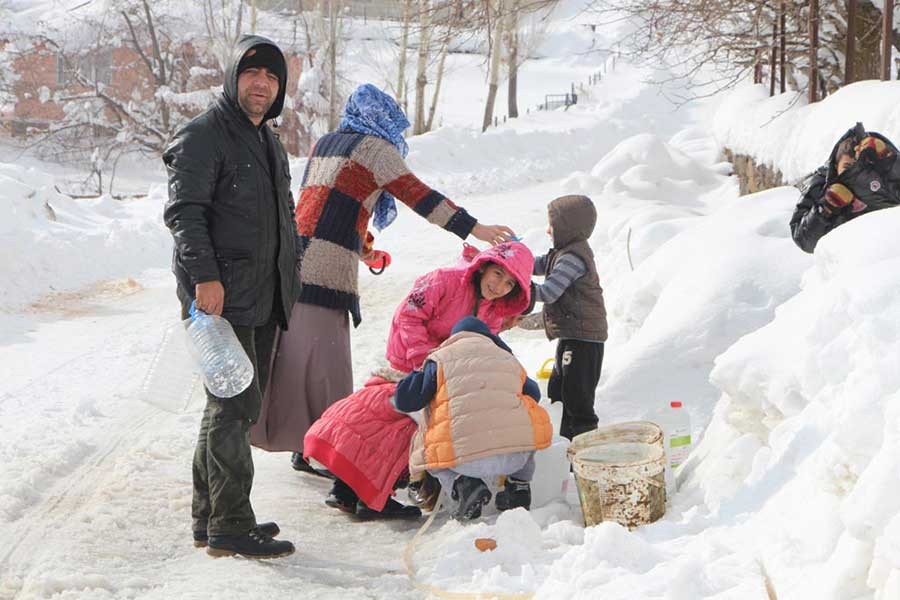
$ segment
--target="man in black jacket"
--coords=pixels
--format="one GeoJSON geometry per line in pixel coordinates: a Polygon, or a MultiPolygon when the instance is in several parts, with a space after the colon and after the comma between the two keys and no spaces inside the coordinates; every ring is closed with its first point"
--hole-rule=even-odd
{"type": "Polygon", "coordinates": [[[227,318],[254,365],[256,375],[249,389],[234,397],[222,400],[209,393],[194,456],[192,517],[194,544],[214,556],[242,555],[255,558],[281,557],[295,551],[291,542],[272,539],[280,531],[274,523],[257,524],[249,499],[254,471],[248,431],[259,415],[262,390],[266,384],[276,327],[286,328],[300,285],[295,273],[297,241],[288,160],[284,149],[266,122],[280,115],[284,103],[287,68],[283,54],[273,42],[260,36],[243,36],[236,45],[226,69],[222,95],[206,110],[180,130],[162,155],[169,177],[169,197],[163,217],[174,238],[173,268],[184,319],[193,301],[199,310],[227,318]]]}
{"type": "Polygon", "coordinates": [[[897,148],[886,138],[878,133],[865,131],[861,123],[857,123],[855,127],[847,131],[835,145],[827,163],[805,178],[798,186],[802,195],[790,222],[793,241],[805,252],[812,253],[820,238],[836,227],[860,215],[900,204],[900,165],[897,148]]]}

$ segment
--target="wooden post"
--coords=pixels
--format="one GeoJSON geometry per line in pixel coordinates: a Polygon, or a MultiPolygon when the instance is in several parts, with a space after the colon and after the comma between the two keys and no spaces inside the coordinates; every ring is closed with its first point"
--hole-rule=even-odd
{"type": "Polygon", "coordinates": [[[809,0],[809,54],[808,97],[809,103],[815,103],[818,99],[818,81],[819,77],[817,64],[818,36],[818,17],[819,7],[818,0],[809,0]]]}
{"type": "Polygon", "coordinates": [[[780,91],[783,95],[786,91],[786,6],[785,0],[782,0],[780,4],[780,22],[779,26],[780,40],[780,53],[779,57],[780,69],[780,91]]]}
{"type": "Polygon", "coordinates": [[[892,51],[893,23],[893,0],[887,0],[884,2],[883,17],[882,40],[882,50],[881,79],[885,81],[890,80],[890,67],[892,51]]]}
{"type": "Polygon", "coordinates": [[[855,59],[856,18],[857,4],[857,0],[847,0],[847,12],[848,10],[846,41],[844,85],[854,82],[854,72],[853,68],[855,59]]]}

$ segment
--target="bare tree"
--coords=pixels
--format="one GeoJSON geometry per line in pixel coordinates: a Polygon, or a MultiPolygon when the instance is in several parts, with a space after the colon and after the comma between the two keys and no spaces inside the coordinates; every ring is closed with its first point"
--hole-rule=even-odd
{"type": "Polygon", "coordinates": [[[217,57],[220,67],[224,70],[228,60],[230,51],[242,34],[242,27],[244,8],[244,0],[203,0],[204,23],[211,46],[217,57]]]}
{"type": "MultiPolygon", "coordinates": [[[[690,79],[702,72],[715,74],[703,86],[695,87],[695,95],[705,95],[734,84],[753,71],[753,81],[761,82],[767,69],[770,84],[774,83],[773,71],[777,68],[782,91],[786,91],[788,83],[798,91],[806,88],[809,97],[817,99],[851,80],[877,78],[879,74],[881,8],[870,0],[851,2],[844,0],[705,0],[699,3],[674,0],[596,0],[593,9],[602,22],[628,18],[635,26],[624,41],[631,57],[636,60],[668,65],[681,70],[681,78],[690,79]],[[772,57],[765,65],[765,57],[772,57]]],[[[900,48],[900,37],[891,29],[886,37],[895,48],[900,48]]]]}
{"type": "Polygon", "coordinates": [[[518,76],[519,22],[519,18],[520,0],[511,0],[511,4],[508,16],[508,24],[506,29],[508,54],[507,62],[508,68],[508,91],[507,95],[508,105],[508,114],[510,118],[518,118],[517,91],[518,76]]]}
{"type": "Polygon", "coordinates": [[[309,149],[321,135],[337,128],[345,85],[339,69],[344,50],[342,41],[343,27],[343,4],[338,0],[314,0],[305,6],[301,0],[294,18],[299,27],[305,46],[305,64],[298,86],[298,101],[295,106],[301,129],[299,133],[301,150],[309,149]]]}
{"type": "Polygon", "coordinates": [[[116,4],[119,20],[111,19],[85,23],[96,30],[96,44],[78,53],[68,52],[50,39],[46,40],[58,51],[63,70],[71,84],[53,98],[65,107],[66,119],[51,126],[44,139],[64,140],[75,145],[106,146],[108,154],[117,150],[138,150],[154,153],[160,152],[179,126],[209,103],[212,96],[211,77],[202,77],[199,83],[194,75],[208,74],[210,65],[176,34],[168,16],[162,17],[154,13],[149,0],[122,0],[116,4]],[[108,48],[112,39],[124,39],[136,58],[133,64],[112,64],[108,48]],[[112,77],[124,70],[133,71],[142,85],[129,93],[110,84],[112,77]]]}
{"type": "Polygon", "coordinates": [[[399,50],[398,79],[396,89],[396,99],[405,112],[407,110],[406,93],[406,69],[409,34],[412,15],[412,4],[413,0],[403,0],[402,31],[399,50]]]}
{"type": "Polygon", "coordinates": [[[429,46],[431,34],[431,14],[429,0],[419,0],[419,36],[417,54],[415,104],[415,111],[413,129],[414,136],[425,132],[425,88],[427,84],[427,70],[429,54],[429,46]]]}
{"type": "Polygon", "coordinates": [[[503,20],[504,0],[488,0],[492,9],[488,23],[488,38],[491,42],[489,65],[488,95],[486,100],[482,128],[483,132],[490,126],[493,119],[495,101],[498,87],[503,33],[503,20]],[[489,31],[492,24],[493,32],[489,31]]]}

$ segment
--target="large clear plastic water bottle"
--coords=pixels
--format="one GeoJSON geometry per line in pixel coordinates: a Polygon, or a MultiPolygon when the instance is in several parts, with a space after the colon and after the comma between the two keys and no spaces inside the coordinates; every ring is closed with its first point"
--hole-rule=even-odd
{"type": "Polygon", "coordinates": [[[185,328],[187,322],[178,321],[165,329],[163,338],[150,362],[140,388],[139,399],[165,411],[180,414],[201,410],[204,404],[205,396],[202,389],[200,375],[190,354],[185,328]]]}
{"type": "Polygon", "coordinates": [[[215,396],[221,398],[229,398],[237,395],[247,389],[253,381],[254,371],[252,364],[228,321],[221,317],[202,312],[192,303],[190,311],[190,323],[187,329],[187,336],[191,343],[192,352],[199,367],[206,387],[215,396]]]}

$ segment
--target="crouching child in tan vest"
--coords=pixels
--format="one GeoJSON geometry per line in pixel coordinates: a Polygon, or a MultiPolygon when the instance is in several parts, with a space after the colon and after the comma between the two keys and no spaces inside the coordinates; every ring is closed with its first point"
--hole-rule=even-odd
{"type": "Polygon", "coordinates": [[[505,489],[497,494],[496,505],[499,510],[521,507],[530,508],[530,481],[534,472],[534,451],[550,446],[552,433],[548,413],[536,404],[541,395],[537,384],[530,379],[507,345],[489,330],[484,322],[472,316],[461,319],[452,329],[451,336],[428,356],[421,369],[413,372],[399,382],[393,402],[398,410],[408,412],[423,410],[418,429],[411,445],[409,470],[412,480],[422,479],[426,471],[438,479],[455,504],[451,514],[461,521],[480,517],[483,505],[490,501],[491,493],[483,479],[506,475],[505,489]]]}

